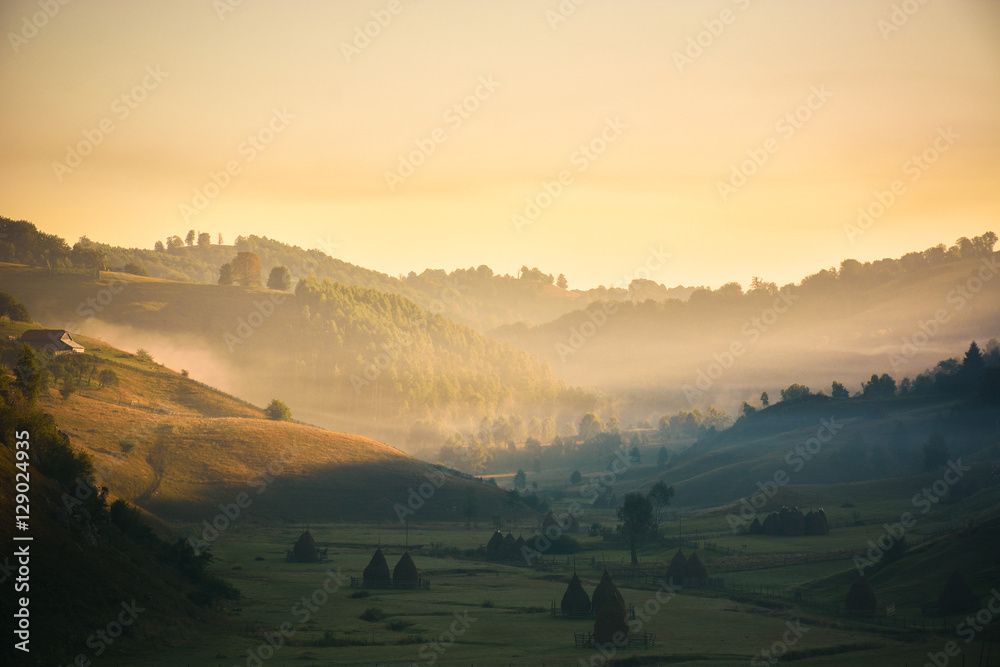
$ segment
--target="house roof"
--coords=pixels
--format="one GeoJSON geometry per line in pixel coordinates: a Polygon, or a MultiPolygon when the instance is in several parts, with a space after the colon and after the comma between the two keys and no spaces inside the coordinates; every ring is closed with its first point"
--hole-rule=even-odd
{"type": "Polygon", "coordinates": [[[77,349],[84,350],[83,346],[73,341],[71,335],[68,331],[60,329],[42,329],[25,331],[19,339],[24,342],[41,344],[48,343],[54,344],[57,349],[77,349]]]}

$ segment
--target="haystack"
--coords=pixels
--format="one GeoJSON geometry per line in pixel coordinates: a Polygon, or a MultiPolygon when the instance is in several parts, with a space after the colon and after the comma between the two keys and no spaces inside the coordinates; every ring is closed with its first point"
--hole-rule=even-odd
{"type": "Polygon", "coordinates": [[[703,581],[708,579],[708,574],[706,569],[698,557],[697,553],[693,553],[687,561],[685,568],[685,576],[689,579],[703,581]]]}
{"type": "Polygon", "coordinates": [[[509,531],[504,537],[498,553],[501,559],[512,559],[517,557],[518,553],[516,546],[516,540],[509,531]]]}
{"type": "Polygon", "coordinates": [[[793,507],[788,513],[783,523],[783,531],[784,535],[795,536],[800,536],[805,534],[805,516],[798,507],[793,507]]]}
{"type": "Polygon", "coordinates": [[[686,560],[682,550],[678,550],[668,567],[667,572],[667,576],[671,578],[675,583],[680,584],[680,583],[686,575],[686,560]]]}
{"type": "Polygon", "coordinates": [[[763,534],[763,527],[759,519],[755,516],[754,521],[749,525],[748,533],[752,535],[763,534]]]}
{"type": "Polygon", "coordinates": [[[954,614],[975,611],[979,604],[973,594],[971,588],[959,571],[955,569],[938,599],[939,608],[943,614],[954,614]]]}
{"type": "Polygon", "coordinates": [[[622,608],[624,611],[624,600],[614,583],[609,572],[605,570],[599,583],[595,589],[592,598],[592,607],[593,611],[598,613],[608,601],[614,599],[621,603],[622,608]]]}
{"type": "Polygon", "coordinates": [[[824,511],[821,509],[816,512],[810,511],[805,515],[805,535],[825,535],[829,534],[829,525],[824,511]]]}
{"type": "Polygon", "coordinates": [[[599,646],[606,647],[610,645],[622,648],[626,646],[629,628],[624,605],[620,597],[609,599],[607,603],[602,606],[596,617],[594,627],[594,641],[599,646]]]}
{"type": "Polygon", "coordinates": [[[563,614],[572,615],[583,615],[588,614],[591,610],[591,602],[590,598],[583,588],[578,575],[574,573],[563,596],[560,607],[563,614]]]}
{"type": "Polygon", "coordinates": [[[869,582],[864,577],[858,576],[850,588],[846,600],[846,610],[852,612],[875,613],[877,606],[877,601],[875,593],[869,582]]]}
{"type": "Polygon", "coordinates": [[[498,529],[491,537],[486,546],[486,555],[491,558],[496,558],[499,556],[501,547],[503,543],[503,536],[498,529]]]}
{"type": "Polygon", "coordinates": [[[526,544],[526,541],[520,535],[515,542],[514,549],[515,547],[515,557],[522,557],[523,553],[524,553],[522,549],[526,544]]]}
{"type": "Polygon", "coordinates": [[[763,534],[770,535],[780,535],[782,527],[778,512],[772,511],[765,519],[762,525],[763,530],[763,534]]]}
{"type": "Polygon", "coordinates": [[[301,534],[293,548],[292,555],[294,562],[319,562],[319,555],[316,546],[315,541],[310,532],[307,530],[301,534]]]}
{"type": "Polygon", "coordinates": [[[417,586],[419,582],[419,573],[408,551],[404,552],[393,571],[392,581],[394,586],[417,586]]]}
{"type": "Polygon", "coordinates": [[[380,548],[377,548],[368,565],[363,572],[363,584],[366,586],[387,586],[391,583],[390,572],[387,562],[383,553],[380,548]]]}

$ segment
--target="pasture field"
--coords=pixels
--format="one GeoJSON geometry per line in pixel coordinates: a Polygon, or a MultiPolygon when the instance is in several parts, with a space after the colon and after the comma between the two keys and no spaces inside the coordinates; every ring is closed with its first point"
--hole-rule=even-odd
{"type": "MultiPolygon", "coordinates": [[[[627,603],[636,606],[637,616],[633,629],[657,634],[654,648],[631,648],[606,657],[592,649],[574,648],[573,633],[592,631],[593,621],[552,618],[549,605],[558,605],[574,566],[589,594],[602,574],[590,558],[620,561],[623,549],[609,549],[596,538],[580,537],[583,551],[575,557],[550,556],[541,568],[493,562],[465,553],[485,543],[491,532],[489,525],[425,524],[410,526],[349,523],[313,525],[235,524],[213,542],[213,571],[234,583],[245,597],[239,602],[225,603],[230,624],[198,636],[176,637],[173,645],[117,663],[109,656],[102,664],[159,667],[182,665],[247,666],[376,665],[575,665],[638,664],[745,665],[777,642],[793,639],[783,660],[823,665],[896,664],[921,665],[954,636],[954,621],[935,621],[946,631],[886,627],[826,613],[819,607],[799,606],[785,599],[719,591],[672,591],[656,584],[616,581],[627,603]],[[430,591],[352,590],[348,578],[361,575],[377,544],[381,544],[391,569],[402,553],[406,542],[419,570],[432,581],[430,591]],[[286,563],[284,554],[307,527],[320,548],[328,548],[328,562],[310,564],[286,563]],[[272,650],[264,639],[286,624],[286,633],[272,650]]],[[[786,591],[852,568],[848,560],[725,574],[727,583],[771,586],[786,591]]],[[[659,560],[652,546],[643,551],[643,561],[659,560]]],[[[710,563],[712,552],[701,549],[698,554],[710,563]]],[[[181,533],[188,534],[195,526],[183,526],[181,533]]]]}

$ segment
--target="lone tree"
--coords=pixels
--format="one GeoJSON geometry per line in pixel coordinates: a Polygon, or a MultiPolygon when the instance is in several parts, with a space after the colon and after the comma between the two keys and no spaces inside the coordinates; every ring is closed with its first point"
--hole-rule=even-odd
{"type": "Polygon", "coordinates": [[[675,494],[673,487],[667,485],[661,479],[650,489],[649,498],[652,504],[654,513],[654,530],[659,528],[661,513],[663,508],[668,506],[675,494]]]}
{"type": "Polygon", "coordinates": [[[193,246],[195,242],[196,238],[196,233],[194,229],[190,229],[185,238],[185,241],[188,246],[193,246]]]}
{"type": "Polygon", "coordinates": [[[198,246],[203,247],[208,247],[211,243],[211,237],[210,233],[206,232],[202,232],[198,234],[197,241],[198,246]]]}
{"type": "Polygon", "coordinates": [[[945,465],[948,461],[950,454],[944,436],[938,431],[934,431],[927,442],[922,446],[924,457],[924,470],[929,471],[934,470],[945,465]]]}
{"type": "Polygon", "coordinates": [[[524,490],[526,487],[526,475],[523,469],[518,469],[514,477],[514,485],[516,489],[520,490],[524,490]]]}
{"type": "Polygon", "coordinates": [[[229,286],[234,284],[233,269],[231,263],[227,263],[220,266],[220,273],[218,283],[220,285],[229,286]]]}
{"type": "Polygon", "coordinates": [[[638,565],[637,548],[638,542],[646,538],[654,528],[654,520],[652,504],[648,498],[640,493],[633,492],[625,495],[623,505],[616,510],[617,517],[621,523],[618,528],[620,532],[630,546],[631,560],[632,565],[638,565]]]}
{"type": "Polygon", "coordinates": [[[31,346],[26,343],[23,344],[16,363],[14,367],[15,385],[20,390],[29,403],[33,403],[37,398],[41,389],[42,381],[42,370],[34,351],[31,346]]]}
{"type": "Polygon", "coordinates": [[[261,273],[261,264],[259,256],[253,252],[244,251],[237,253],[236,257],[231,261],[233,279],[238,284],[244,287],[258,287],[262,284],[261,273]]]}
{"type": "Polygon", "coordinates": [[[269,275],[267,283],[267,288],[283,291],[289,289],[291,282],[291,275],[288,269],[284,266],[279,265],[272,268],[269,275]]]}
{"type": "Polygon", "coordinates": [[[265,408],[264,412],[268,419],[278,421],[291,421],[292,415],[290,408],[283,402],[277,399],[272,399],[269,405],[265,408]]]}
{"type": "Polygon", "coordinates": [[[582,480],[582,476],[579,470],[575,470],[571,475],[570,479],[571,483],[575,485],[580,484],[582,480]]]}
{"type": "Polygon", "coordinates": [[[831,387],[831,396],[834,398],[849,398],[850,394],[844,385],[838,381],[833,381],[831,387]]]}
{"type": "Polygon", "coordinates": [[[662,445],[658,452],[657,461],[657,468],[662,469],[666,468],[669,457],[668,449],[662,445]]]}
{"type": "Polygon", "coordinates": [[[114,370],[107,368],[100,371],[98,378],[100,388],[117,386],[119,383],[119,377],[114,370]]]}

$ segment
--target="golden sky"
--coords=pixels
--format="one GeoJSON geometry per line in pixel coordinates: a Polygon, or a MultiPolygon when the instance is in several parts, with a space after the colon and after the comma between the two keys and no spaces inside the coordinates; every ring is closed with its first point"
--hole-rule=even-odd
{"type": "Polygon", "coordinates": [[[502,274],[526,264],[566,275],[573,287],[605,285],[633,276],[658,251],[671,257],[651,278],[669,285],[747,283],[754,274],[784,284],[851,256],[866,261],[1000,228],[1000,2],[727,0],[715,2],[588,0],[403,0],[349,1],[180,0],[168,2],[4,2],[0,6],[5,43],[0,48],[0,215],[26,219],[73,242],[82,234],[108,243],[142,247],[192,228],[232,240],[239,234],[260,234],[310,248],[335,243],[337,257],[391,274],[486,264],[502,274]],[[857,227],[859,206],[877,215],[857,227]]]}

